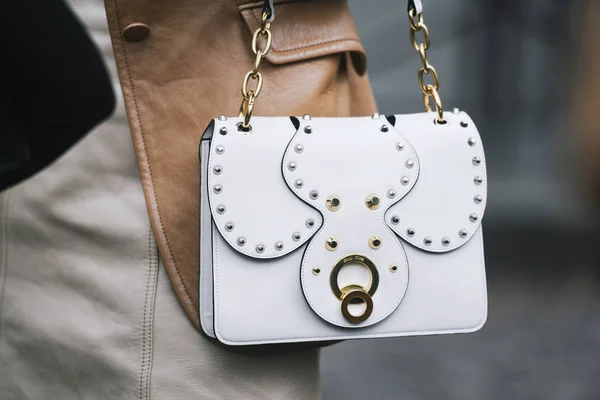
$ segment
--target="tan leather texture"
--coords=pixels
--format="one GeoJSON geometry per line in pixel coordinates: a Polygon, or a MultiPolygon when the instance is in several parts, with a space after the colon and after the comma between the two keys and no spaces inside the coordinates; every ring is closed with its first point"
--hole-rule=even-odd
{"type": "MultiPolygon", "coordinates": [[[[258,3],[246,4],[232,0],[105,0],[111,37],[142,180],[148,210],[162,260],[178,297],[194,325],[199,328],[198,296],[199,252],[199,171],[198,146],[202,134],[211,119],[221,114],[236,116],[240,110],[242,78],[252,67],[254,56],[250,48],[251,32],[257,27],[258,3]],[[150,31],[146,39],[134,42],[125,41],[123,30],[132,24],[146,24],[150,31]]],[[[340,116],[369,115],[377,109],[365,71],[365,55],[345,0],[305,0],[276,2],[276,18],[273,24],[273,51],[261,67],[265,82],[255,110],[255,115],[289,115],[340,116]]]]}

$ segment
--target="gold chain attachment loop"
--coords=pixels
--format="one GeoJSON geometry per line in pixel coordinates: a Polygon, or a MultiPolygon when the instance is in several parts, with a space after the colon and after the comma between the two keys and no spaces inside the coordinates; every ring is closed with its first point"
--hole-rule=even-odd
{"type": "Polygon", "coordinates": [[[424,22],[423,13],[419,14],[415,21],[414,9],[408,10],[408,18],[410,25],[410,30],[409,34],[411,43],[414,49],[418,52],[421,64],[421,66],[418,71],[418,83],[423,95],[424,108],[427,112],[431,112],[430,98],[433,97],[438,117],[436,122],[440,124],[445,124],[446,122],[443,116],[443,111],[442,102],[439,93],[439,78],[436,69],[428,62],[427,55],[427,51],[430,46],[430,37],[428,29],[424,22]],[[424,43],[416,43],[416,32],[422,32],[424,43]],[[426,74],[432,78],[432,84],[427,84],[423,81],[426,74]]]}
{"type": "Polygon", "coordinates": [[[268,12],[263,12],[260,27],[253,33],[251,46],[253,53],[256,55],[252,70],[247,73],[244,78],[241,91],[243,97],[239,115],[244,118],[240,128],[246,131],[250,130],[250,120],[255,106],[255,102],[262,90],[263,86],[263,78],[259,70],[262,59],[268,54],[271,49],[272,43],[272,34],[270,30],[271,22],[268,21],[269,17],[268,12]],[[264,37],[264,48],[259,48],[259,37],[264,37]],[[250,80],[256,81],[256,85],[254,89],[249,88],[250,80]]]}

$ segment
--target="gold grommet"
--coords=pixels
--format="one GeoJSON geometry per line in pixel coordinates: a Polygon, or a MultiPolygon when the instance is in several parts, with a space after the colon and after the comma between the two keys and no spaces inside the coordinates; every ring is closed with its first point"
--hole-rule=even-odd
{"type": "Polygon", "coordinates": [[[369,240],[369,246],[373,249],[379,249],[382,243],[380,238],[376,236],[372,236],[369,240]]]}
{"type": "Polygon", "coordinates": [[[314,275],[316,276],[319,275],[321,271],[320,268],[316,267],[312,269],[313,276],[314,275]]]}
{"type": "Polygon", "coordinates": [[[380,202],[380,198],[375,194],[371,194],[366,197],[365,202],[366,206],[371,210],[375,210],[379,208],[380,202]]]}
{"type": "Polygon", "coordinates": [[[397,272],[398,268],[396,265],[392,264],[389,268],[392,273],[393,273],[397,272]]]}
{"type": "Polygon", "coordinates": [[[337,195],[332,195],[327,198],[326,203],[326,207],[331,211],[338,211],[341,207],[341,200],[337,195]]]}
{"type": "Polygon", "coordinates": [[[341,304],[341,308],[342,314],[347,321],[351,323],[356,324],[363,322],[369,318],[372,313],[373,309],[373,301],[371,296],[366,292],[362,290],[352,290],[345,295],[343,299],[341,304]],[[355,316],[350,313],[348,308],[351,303],[356,300],[361,300],[366,304],[366,308],[362,315],[355,316]]]}
{"type": "Polygon", "coordinates": [[[330,251],[334,251],[336,250],[338,246],[338,242],[336,238],[332,237],[328,237],[330,238],[326,239],[325,244],[326,248],[330,251]]]}

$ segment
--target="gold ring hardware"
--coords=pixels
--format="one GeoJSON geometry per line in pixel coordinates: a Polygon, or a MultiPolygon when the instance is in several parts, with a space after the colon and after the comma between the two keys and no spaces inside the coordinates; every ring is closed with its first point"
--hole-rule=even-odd
{"type": "Polygon", "coordinates": [[[249,91],[249,97],[247,100],[244,96],[240,109],[240,117],[244,117],[244,120],[238,128],[240,130],[246,132],[250,131],[251,128],[249,123],[253,113],[255,102],[256,97],[253,91],[249,91]]]}
{"type": "MultiPolygon", "coordinates": [[[[376,293],[379,283],[379,273],[374,263],[367,257],[360,254],[350,254],[338,260],[332,269],[330,276],[330,286],[335,296],[341,300],[343,300],[344,295],[344,291],[339,287],[338,278],[340,272],[346,265],[355,263],[364,266],[369,271],[370,277],[370,282],[367,287],[365,287],[354,285],[350,285],[353,289],[360,288],[371,296],[372,296],[376,293]]],[[[348,288],[347,285],[344,289],[348,288]]]]}
{"type": "Polygon", "coordinates": [[[437,115],[438,113],[437,123],[442,124],[447,124],[443,116],[443,110],[442,106],[441,99],[438,92],[434,87],[430,85],[426,85],[426,90],[431,92],[431,94],[427,95],[424,94],[424,103],[426,111],[431,112],[430,101],[430,97],[433,97],[436,108],[437,115]]]}
{"type": "Polygon", "coordinates": [[[352,290],[347,293],[343,298],[341,304],[341,310],[342,314],[347,321],[351,323],[356,324],[363,322],[368,319],[371,315],[373,310],[373,301],[371,296],[366,292],[362,290],[352,290]],[[350,304],[355,304],[355,300],[359,300],[361,304],[363,301],[366,305],[365,311],[360,315],[356,316],[350,313],[349,308],[350,304]]]}
{"type": "Polygon", "coordinates": [[[335,251],[338,247],[338,241],[337,239],[333,237],[328,237],[330,238],[326,239],[325,244],[326,248],[330,251],[335,251]]]}
{"type": "Polygon", "coordinates": [[[418,72],[418,79],[419,85],[424,95],[425,94],[431,96],[432,94],[428,88],[429,86],[433,86],[436,91],[439,89],[439,81],[438,77],[437,72],[434,67],[428,65],[429,70],[425,69],[426,68],[421,67],[418,72]],[[424,80],[424,74],[431,75],[433,81],[433,85],[429,84],[425,85],[424,80]]]}
{"type": "Polygon", "coordinates": [[[338,211],[341,207],[341,200],[338,196],[334,195],[332,195],[327,198],[326,203],[326,207],[331,211],[338,211]]]}
{"type": "Polygon", "coordinates": [[[375,194],[371,194],[366,197],[365,202],[366,206],[371,210],[375,210],[379,208],[380,204],[380,198],[375,194]]]}
{"type": "Polygon", "coordinates": [[[256,55],[260,51],[264,57],[266,56],[270,50],[272,45],[272,33],[266,25],[264,30],[258,29],[254,32],[252,40],[252,50],[256,55]],[[266,43],[264,49],[259,49],[257,44],[259,35],[266,36],[266,43]]]}
{"type": "Polygon", "coordinates": [[[255,98],[259,96],[263,86],[263,79],[262,74],[258,71],[254,76],[252,71],[249,71],[245,76],[242,87],[242,94],[245,99],[249,99],[249,95],[250,91],[254,93],[255,98]],[[248,90],[248,86],[250,79],[257,80],[256,88],[254,90],[248,90]]]}
{"type": "MultiPolygon", "coordinates": [[[[420,23],[418,25],[418,29],[411,29],[410,32],[410,40],[413,46],[413,47],[416,51],[420,51],[420,46],[416,41],[416,32],[421,31],[423,32],[424,40],[424,44],[422,44],[424,48],[424,50],[428,50],[430,46],[430,37],[428,29],[424,24],[420,23]]],[[[421,17],[422,19],[422,14],[421,17]]]]}

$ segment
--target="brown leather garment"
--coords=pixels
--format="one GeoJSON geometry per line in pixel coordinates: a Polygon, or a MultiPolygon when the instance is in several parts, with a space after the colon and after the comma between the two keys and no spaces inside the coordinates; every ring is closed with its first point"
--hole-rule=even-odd
{"type": "MultiPolygon", "coordinates": [[[[251,32],[258,27],[261,2],[247,3],[231,0],[105,0],[111,36],[137,156],[149,214],[162,258],[178,297],[194,325],[199,328],[198,296],[199,250],[199,172],[198,147],[202,133],[212,118],[222,114],[233,116],[238,115],[241,98],[240,90],[243,77],[252,67],[254,56],[250,48],[251,32]]],[[[366,59],[351,16],[344,0],[276,1],[276,18],[272,26],[273,38],[272,50],[261,67],[265,82],[255,110],[255,115],[286,115],[341,116],[368,115],[377,110],[365,71],[366,59]]]]}

